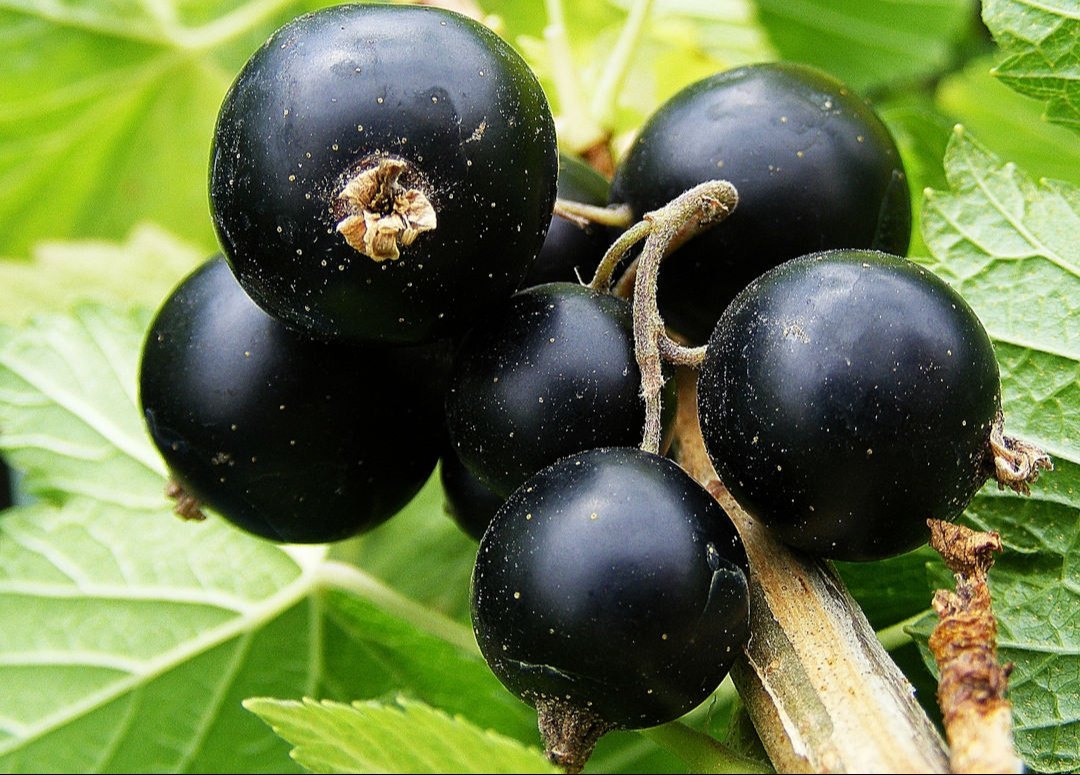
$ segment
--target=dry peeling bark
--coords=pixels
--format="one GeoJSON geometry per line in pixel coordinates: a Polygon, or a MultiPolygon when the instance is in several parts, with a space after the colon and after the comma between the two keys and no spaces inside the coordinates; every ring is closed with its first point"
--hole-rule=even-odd
{"type": "Polygon", "coordinates": [[[697,417],[694,373],[686,369],[680,370],[680,403],[677,432],[677,460],[695,479],[707,487],[733,519],[743,539],[751,565],[751,640],[731,675],[777,772],[947,772],[949,765],[942,738],[914,698],[912,687],[882,647],[861,611],[829,565],[790,550],[777,542],[736,504],[717,479],[703,447],[697,417]]]}
{"type": "Polygon", "coordinates": [[[1009,668],[998,663],[996,651],[996,621],[993,615],[987,577],[995,553],[1003,549],[998,533],[984,533],[938,520],[929,520],[931,544],[956,576],[956,591],[938,590],[932,603],[940,619],[929,639],[929,647],[935,658],[940,672],[938,695],[950,748],[951,771],[955,773],[1019,773],[1024,769],[1014,750],[1010,704],[1005,698],[1009,668]]]}

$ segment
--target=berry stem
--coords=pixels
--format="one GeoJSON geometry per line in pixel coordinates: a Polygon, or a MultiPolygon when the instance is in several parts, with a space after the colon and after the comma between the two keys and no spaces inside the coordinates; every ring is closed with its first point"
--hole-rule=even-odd
{"type": "Polygon", "coordinates": [[[632,247],[647,236],[652,228],[652,223],[647,220],[642,220],[632,226],[622,233],[608,249],[599,264],[589,285],[591,289],[606,293],[609,290],[613,273],[618,264],[632,247]]]}
{"type": "Polygon", "coordinates": [[[991,428],[990,443],[990,450],[993,457],[993,475],[1000,489],[1008,487],[1019,494],[1030,495],[1030,484],[1037,480],[1041,470],[1054,470],[1051,458],[1041,449],[1030,443],[1004,435],[1004,417],[1000,411],[991,428]]]}
{"type": "Polygon", "coordinates": [[[707,347],[704,345],[696,347],[688,347],[680,344],[665,333],[661,333],[658,342],[661,358],[667,362],[679,366],[684,366],[696,369],[700,367],[705,358],[707,347]]]}
{"type": "Polygon", "coordinates": [[[553,214],[570,221],[582,229],[593,224],[626,229],[632,222],[632,212],[629,206],[624,204],[608,207],[602,207],[560,198],[556,200],[553,214]]]}
{"type": "Polygon", "coordinates": [[[682,242],[714,225],[728,216],[737,207],[738,197],[735,187],[726,181],[708,181],[685,192],[660,209],[646,214],[643,221],[652,224],[639,257],[633,297],[633,322],[637,360],[642,377],[642,395],[645,402],[646,416],[641,449],[659,455],[661,437],[661,392],[664,381],[662,371],[661,337],[666,336],[657,301],[657,285],[660,263],[673,242],[682,242]]]}

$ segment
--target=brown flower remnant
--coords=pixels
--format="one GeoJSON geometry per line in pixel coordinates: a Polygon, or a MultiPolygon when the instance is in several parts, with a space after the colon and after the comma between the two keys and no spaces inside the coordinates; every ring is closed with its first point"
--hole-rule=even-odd
{"type": "Polygon", "coordinates": [[[437,222],[435,210],[425,195],[417,189],[406,189],[398,180],[407,167],[405,161],[386,157],[375,167],[362,171],[347,183],[337,197],[348,205],[350,213],[337,224],[337,230],[354,249],[378,262],[399,259],[399,245],[408,246],[424,231],[435,229],[437,222]]]}
{"type": "Polygon", "coordinates": [[[165,495],[174,501],[174,514],[187,521],[202,521],[207,518],[201,509],[201,502],[189,493],[175,480],[170,479],[167,483],[165,489],[165,495]]]}
{"type": "Polygon", "coordinates": [[[1023,773],[1023,766],[1013,747],[1011,705],[1005,697],[1010,666],[1002,666],[997,662],[996,644],[997,626],[992,611],[987,575],[993,563],[993,554],[1003,549],[998,533],[983,533],[939,520],[928,520],[932,545],[956,576],[956,591],[938,590],[932,602],[940,619],[928,641],[940,672],[938,696],[950,749],[950,770],[955,773],[1023,773]]]}

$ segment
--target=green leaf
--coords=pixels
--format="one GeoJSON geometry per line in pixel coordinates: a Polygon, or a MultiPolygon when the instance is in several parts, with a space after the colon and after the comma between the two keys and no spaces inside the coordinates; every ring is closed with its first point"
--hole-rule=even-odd
{"type": "MultiPolygon", "coordinates": [[[[935,257],[927,264],[956,287],[974,308],[994,340],[1000,366],[1007,432],[1040,445],[1054,456],[1056,469],[1038,481],[1027,499],[986,486],[968,509],[967,520],[980,529],[999,531],[1006,549],[990,575],[1002,659],[1016,664],[1010,684],[1018,748],[1030,767],[1043,772],[1071,771],[1080,763],[1080,637],[1075,618],[1080,607],[1080,409],[1080,339],[1075,335],[1080,305],[1080,188],[1058,181],[1036,181],[1015,166],[1003,162],[960,129],[955,130],[944,161],[950,190],[925,193],[924,236],[935,257]]],[[[935,583],[951,586],[939,568],[934,575],[935,583]]],[[[924,637],[929,633],[926,621],[914,631],[924,637]]]]}
{"type": "MultiPolygon", "coordinates": [[[[1057,459],[1053,473],[1045,474],[1030,498],[1020,501],[989,486],[978,496],[965,514],[965,523],[979,530],[996,530],[1001,534],[1004,547],[989,575],[993,609],[998,622],[998,657],[1000,663],[1013,663],[1007,695],[1013,707],[1014,735],[1018,749],[1030,769],[1044,773],[1075,772],[1080,764],[1080,629],[1076,625],[1080,596],[1080,466],[1057,459]]],[[[930,613],[910,630],[917,639],[926,665],[937,673],[926,643],[938,619],[930,613]]],[[[931,588],[952,589],[954,580],[939,561],[930,567],[931,588]]]]}
{"type": "MultiPolygon", "coordinates": [[[[1080,144],[1073,133],[1061,126],[1041,121],[1041,105],[1009,88],[991,75],[991,59],[982,57],[972,61],[962,70],[953,73],[941,80],[936,93],[936,102],[940,110],[951,119],[949,126],[959,123],[998,155],[1015,163],[1031,175],[1080,182],[1080,144]]],[[[928,184],[940,188],[942,184],[935,181],[928,184]]],[[[951,133],[945,132],[942,136],[943,142],[951,133]]]]}
{"type": "Polygon", "coordinates": [[[408,597],[461,621],[467,621],[469,609],[469,584],[478,544],[463,532],[444,511],[444,495],[438,475],[434,475],[409,505],[377,530],[351,541],[336,545],[332,549],[332,557],[355,564],[408,597]]]}
{"type": "Polygon", "coordinates": [[[124,307],[135,304],[156,308],[176,284],[199,263],[208,257],[200,250],[152,224],[143,224],[133,230],[126,240],[121,244],[98,240],[40,242],[33,247],[33,260],[0,260],[0,288],[5,289],[4,305],[0,305],[0,323],[19,326],[42,312],[66,312],[77,302],[92,300],[111,306],[124,307]]]}
{"type": "Polygon", "coordinates": [[[444,621],[436,613],[418,605],[412,609],[421,626],[408,621],[399,598],[391,592],[384,601],[377,582],[364,582],[371,577],[350,567],[328,561],[319,574],[324,583],[332,583],[340,576],[340,587],[345,590],[326,593],[324,649],[326,696],[344,699],[390,697],[403,693],[468,719],[474,724],[529,743],[539,741],[535,711],[505,689],[486,665],[472,641],[470,630],[445,622],[445,630],[431,632],[433,623],[444,621]],[[363,675],[360,692],[354,679],[342,685],[330,685],[333,676],[363,675]],[[372,586],[371,591],[356,589],[361,582],[372,586]]]}
{"type": "Polygon", "coordinates": [[[924,546],[912,552],[870,563],[856,563],[838,562],[834,564],[843,579],[848,590],[860,605],[874,630],[880,630],[905,621],[927,610],[931,601],[926,583],[926,565],[935,555],[932,549],[924,546]]]}
{"type": "Polygon", "coordinates": [[[561,771],[547,763],[540,751],[524,747],[516,741],[482,730],[459,717],[454,718],[421,703],[400,699],[394,704],[374,702],[355,702],[350,705],[306,699],[302,702],[255,698],[245,701],[244,706],[256,714],[293,745],[292,757],[306,768],[317,773],[361,772],[466,773],[556,773],[561,771]]]}
{"type": "Polygon", "coordinates": [[[1026,0],[983,0],[983,19],[1005,56],[993,73],[1014,90],[1047,103],[1045,116],[1049,120],[1080,132],[1080,11],[1072,0],[1053,0],[1037,3],[1026,0]]]}
{"type": "Polygon", "coordinates": [[[1080,311],[1080,205],[1080,188],[1056,180],[1036,181],[1011,163],[1005,164],[958,127],[949,146],[945,161],[950,191],[926,191],[924,209],[924,237],[935,257],[928,265],[957,288],[974,309],[999,347],[1006,415],[1014,431],[1045,447],[1051,454],[1080,463],[1080,438],[1073,432],[1080,421],[1080,407],[1076,394],[1080,355],[1080,341],[1073,330],[1080,311]]]}
{"type": "Polygon", "coordinates": [[[958,44],[964,37],[970,24],[971,3],[967,0],[894,0],[890,2],[867,2],[863,0],[758,0],[760,19],[782,58],[814,65],[831,73],[859,92],[928,76],[946,70],[958,44]]]}
{"type": "Polygon", "coordinates": [[[133,513],[78,499],[58,510],[41,504],[6,513],[0,524],[0,615],[5,623],[0,639],[0,769],[11,772],[200,771],[271,770],[281,765],[283,750],[268,745],[239,711],[239,701],[253,692],[287,692],[318,685],[318,663],[308,636],[318,606],[305,598],[312,585],[313,556],[291,556],[275,546],[257,543],[216,521],[187,526],[163,513],[133,513]]]}
{"type": "Polygon", "coordinates": [[[10,331],[0,335],[0,446],[15,466],[26,473],[22,486],[36,496],[60,502],[73,497],[86,497],[124,509],[168,509],[163,490],[166,469],[150,442],[136,404],[136,370],[144,331],[150,318],[145,311],[118,313],[93,305],[79,308],[73,315],[38,319],[17,333],[10,331]]]}
{"type": "Polygon", "coordinates": [[[171,516],[162,493],[165,469],[142,428],[135,400],[135,368],[148,314],[84,306],[75,315],[42,317],[18,332],[5,331],[0,344],[0,439],[40,502],[6,511],[0,519],[0,620],[0,771],[277,771],[287,764],[285,743],[275,742],[256,718],[242,711],[240,700],[257,694],[349,700],[405,693],[463,715],[475,723],[531,741],[537,738],[534,712],[503,689],[479,657],[470,629],[404,597],[357,568],[327,559],[327,547],[287,547],[254,538],[213,515],[204,523],[185,523],[171,516]]]}
{"type": "Polygon", "coordinates": [[[88,237],[120,238],[139,222],[153,220],[209,251],[215,245],[206,203],[210,140],[220,101],[244,61],[277,26],[310,5],[286,0],[257,0],[244,4],[231,0],[185,3],[169,0],[141,3],[88,0],[81,2],[6,0],[0,3],[0,61],[5,62],[5,76],[0,82],[0,179],[5,181],[0,203],[0,232],[3,236],[2,254],[22,255],[41,238],[88,237]]]}

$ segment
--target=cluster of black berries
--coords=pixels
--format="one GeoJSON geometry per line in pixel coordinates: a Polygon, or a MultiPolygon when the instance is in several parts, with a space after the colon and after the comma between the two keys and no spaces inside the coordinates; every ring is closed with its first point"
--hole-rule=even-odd
{"type": "MultiPolygon", "coordinates": [[[[500,680],[539,711],[553,756],[572,768],[603,731],[661,724],[689,711],[717,687],[748,637],[748,566],[739,535],[714,499],[670,459],[638,448],[645,419],[632,302],[578,281],[593,271],[617,235],[606,226],[581,227],[552,214],[557,196],[600,206],[625,204],[637,220],[700,183],[723,177],[738,190],[738,206],[726,221],[683,243],[664,260],[658,310],[684,343],[707,343],[699,387],[699,419],[713,465],[738,501],[790,544],[829,557],[866,560],[902,552],[924,541],[926,517],[955,518],[989,474],[992,429],[999,411],[998,374],[990,341],[972,312],[946,284],[904,259],[911,227],[909,193],[896,146],[873,110],[836,80],[800,65],[764,64],[725,72],[688,87],[656,111],[618,167],[612,183],[557,152],[554,123],[540,86],[526,64],[499,37],[463,16],[429,7],[344,5],[301,17],[279,29],[245,65],[223,103],[213,141],[209,199],[223,254],[196,271],[165,302],[146,337],[140,396],[149,431],[170,466],[181,508],[194,515],[202,503],[248,531],[281,542],[332,542],[370,529],[398,512],[427,480],[439,458],[452,513],[480,542],[472,589],[474,629],[481,649],[500,680]]],[[[671,380],[662,397],[666,447],[676,401],[671,380]]]]}

